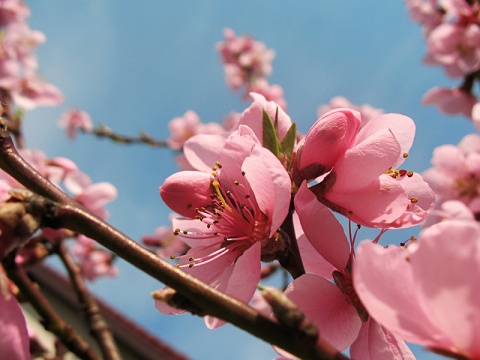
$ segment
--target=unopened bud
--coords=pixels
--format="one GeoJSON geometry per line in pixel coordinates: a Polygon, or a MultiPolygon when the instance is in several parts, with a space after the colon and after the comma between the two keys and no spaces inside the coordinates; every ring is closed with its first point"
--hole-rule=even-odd
{"type": "Polygon", "coordinates": [[[206,315],[204,311],[184,297],[183,295],[177,293],[177,291],[168,287],[152,292],[151,295],[154,299],[154,300],[166,303],[167,305],[176,309],[185,310],[199,316],[204,316],[206,315]]]}

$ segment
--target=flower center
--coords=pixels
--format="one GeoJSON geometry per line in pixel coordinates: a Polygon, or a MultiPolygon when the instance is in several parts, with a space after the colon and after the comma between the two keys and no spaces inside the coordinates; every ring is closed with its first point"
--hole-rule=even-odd
{"type": "Polygon", "coordinates": [[[460,197],[466,198],[470,200],[478,196],[477,188],[479,184],[479,181],[473,173],[469,177],[465,178],[459,178],[455,180],[454,185],[454,186],[457,190],[460,197]]]}
{"type": "Polygon", "coordinates": [[[211,204],[207,206],[195,209],[197,214],[195,218],[205,224],[205,229],[196,229],[195,231],[175,229],[174,234],[186,238],[207,239],[218,238],[218,242],[214,242],[212,246],[212,252],[199,258],[190,257],[188,266],[191,267],[222,255],[236,253],[235,259],[256,242],[261,242],[269,237],[270,229],[267,216],[259,208],[252,190],[242,170],[239,180],[233,180],[223,171],[221,163],[217,162],[212,168],[213,172],[211,204]]]}

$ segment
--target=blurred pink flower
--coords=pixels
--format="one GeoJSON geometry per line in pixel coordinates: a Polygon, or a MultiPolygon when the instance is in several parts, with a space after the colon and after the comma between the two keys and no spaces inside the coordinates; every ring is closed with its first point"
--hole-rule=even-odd
{"type": "Polygon", "coordinates": [[[264,44],[247,36],[236,36],[232,29],[226,28],[224,31],[225,40],[217,44],[217,50],[220,54],[222,63],[225,68],[226,82],[233,90],[237,90],[242,87],[254,83],[258,79],[264,78],[271,74],[272,70],[271,63],[275,55],[274,51],[266,48],[264,44]]]}
{"type": "Polygon", "coordinates": [[[434,64],[443,65],[445,70],[450,77],[454,78],[463,76],[476,71],[480,69],[480,29],[477,24],[472,23],[467,25],[454,23],[442,23],[429,33],[427,39],[427,55],[424,61],[428,64],[434,64]]]}
{"type": "Polygon", "coordinates": [[[53,85],[36,78],[32,77],[22,79],[18,86],[12,91],[12,96],[15,104],[26,110],[31,110],[39,106],[54,106],[59,104],[64,101],[63,95],[60,90],[53,85]]]}
{"type": "Polygon", "coordinates": [[[480,359],[480,311],[479,306],[480,288],[480,229],[477,223],[460,221],[448,221],[433,225],[422,232],[419,241],[406,247],[391,246],[387,248],[368,242],[361,243],[356,252],[356,261],[353,268],[353,277],[355,289],[362,302],[373,318],[394,333],[407,341],[426,346],[433,351],[457,357],[472,359],[480,359]]]}
{"type": "Polygon", "coordinates": [[[462,114],[468,118],[472,118],[472,109],[477,101],[475,96],[458,88],[451,89],[447,88],[434,87],[425,94],[422,99],[422,103],[425,105],[436,105],[441,113],[452,115],[462,114]]]}
{"type": "MultiPolygon", "coordinates": [[[[175,236],[172,230],[172,225],[168,226],[162,226],[157,228],[153,234],[146,235],[142,236],[142,242],[146,245],[150,247],[156,248],[156,252],[159,257],[166,259],[173,255],[183,255],[187,251],[189,247],[177,236],[175,236]]],[[[170,218],[171,223],[176,215],[176,214],[170,214],[169,218],[170,218]]]]}
{"type": "Polygon", "coordinates": [[[480,211],[480,136],[476,134],[471,134],[464,137],[458,146],[450,145],[443,145],[435,148],[432,158],[432,167],[422,173],[424,178],[437,195],[440,202],[448,200],[458,200],[463,202],[474,212],[480,211]]]}
{"type": "Polygon", "coordinates": [[[262,78],[257,80],[247,88],[246,92],[250,93],[254,92],[260,94],[265,97],[266,100],[275,102],[282,109],[286,111],[287,107],[286,99],[285,101],[284,96],[284,91],[282,87],[278,84],[270,85],[267,80],[262,78]]]}
{"type": "MultiPolygon", "coordinates": [[[[198,135],[185,143],[185,153],[190,163],[200,171],[183,171],[168,177],[160,188],[160,194],[165,203],[174,211],[186,218],[173,220],[174,233],[192,248],[186,254],[179,257],[178,267],[216,288],[245,302],[249,301],[253,295],[260,276],[260,261],[262,254],[262,247],[270,245],[271,238],[278,239],[277,232],[288,212],[291,184],[289,176],[278,159],[268,150],[263,148],[251,129],[242,125],[238,130],[227,138],[213,135],[198,135]]],[[[207,327],[214,328],[222,325],[223,321],[210,317],[206,317],[207,327]]],[[[172,309],[163,303],[156,301],[157,310],[172,314],[172,309]]]]}
{"type": "Polygon", "coordinates": [[[67,136],[71,139],[75,139],[78,129],[86,132],[91,132],[93,129],[93,123],[91,118],[87,112],[81,110],[75,109],[70,109],[62,114],[58,122],[59,126],[66,129],[67,136]]]}
{"type": "Polygon", "coordinates": [[[30,360],[29,341],[29,337],[24,316],[15,296],[10,291],[8,287],[8,280],[4,272],[3,267],[0,266],[0,359],[30,360]]]}
{"type": "Polygon", "coordinates": [[[358,111],[360,113],[361,121],[360,128],[366,125],[370,120],[379,116],[384,113],[382,109],[375,108],[368,104],[357,106],[353,104],[347,99],[340,96],[338,96],[331,99],[329,105],[322,105],[318,108],[317,115],[319,119],[325,114],[330,111],[334,109],[343,108],[347,108],[358,111]]]}
{"type": "Polygon", "coordinates": [[[83,235],[76,236],[76,238],[72,247],[72,252],[80,266],[80,270],[83,276],[90,281],[92,281],[102,276],[107,276],[114,277],[118,275],[118,269],[113,265],[114,256],[113,254],[99,247],[95,241],[83,235]]]}
{"type": "Polygon", "coordinates": [[[197,134],[221,134],[225,132],[225,130],[220,124],[211,122],[206,124],[202,123],[199,117],[195,112],[190,110],[186,112],[182,117],[176,117],[169,122],[169,128],[171,136],[167,141],[169,147],[174,150],[182,150],[185,141],[197,134]]]}

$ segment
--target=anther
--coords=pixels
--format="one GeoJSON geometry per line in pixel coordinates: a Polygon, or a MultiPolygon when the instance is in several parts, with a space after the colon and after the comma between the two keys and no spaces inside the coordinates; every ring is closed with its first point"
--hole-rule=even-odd
{"type": "Polygon", "coordinates": [[[403,156],[403,158],[406,158],[410,155],[408,153],[404,153],[403,156]]]}
{"type": "Polygon", "coordinates": [[[245,171],[243,171],[241,172],[242,176],[245,176],[245,171]]]}
{"type": "Polygon", "coordinates": [[[403,176],[407,175],[407,171],[405,169],[401,169],[400,171],[399,169],[399,175],[403,177],[403,176]]]}
{"type": "Polygon", "coordinates": [[[189,268],[191,268],[195,265],[192,263],[191,263],[189,264],[189,268]]]}
{"type": "Polygon", "coordinates": [[[177,227],[174,231],[174,235],[178,235],[181,230],[178,228],[177,227]]]}
{"type": "Polygon", "coordinates": [[[235,180],[234,183],[235,186],[238,186],[239,184],[239,182],[235,180]]]}
{"type": "Polygon", "coordinates": [[[412,172],[414,171],[409,171],[407,174],[408,177],[412,177],[414,173],[412,172]]]}
{"type": "Polygon", "coordinates": [[[418,202],[418,198],[413,197],[409,200],[413,203],[417,203],[418,202]]]}
{"type": "Polygon", "coordinates": [[[215,164],[218,168],[222,168],[222,166],[220,162],[218,161],[216,161],[215,164]]]}
{"type": "Polygon", "coordinates": [[[188,203],[187,205],[187,209],[191,209],[193,207],[192,204],[188,203]]]}
{"type": "Polygon", "coordinates": [[[188,232],[189,231],[185,230],[184,229],[183,234],[187,234],[188,232]]]}
{"type": "Polygon", "coordinates": [[[174,260],[172,259],[175,259],[175,255],[171,255],[170,258],[170,259],[174,260]]]}
{"type": "Polygon", "coordinates": [[[248,195],[245,195],[246,200],[247,199],[250,198],[250,195],[246,194],[248,195]]]}
{"type": "Polygon", "coordinates": [[[212,170],[215,171],[218,169],[217,166],[212,166],[212,170]]]}
{"type": "Polygon", "coordinates": [[[190,261],[194,261],[195,260],[194,257],[190,257],[189,260],[190,261]]]}

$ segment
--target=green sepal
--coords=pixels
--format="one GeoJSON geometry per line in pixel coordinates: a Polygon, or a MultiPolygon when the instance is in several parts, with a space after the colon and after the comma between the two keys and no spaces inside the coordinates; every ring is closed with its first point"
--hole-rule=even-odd
{"type": "Polygon", "coordinates": [[[282,146],[278,138],[278,135],[276,131],[273,123],[268,113],[264,109],[263,112],[263,146],[269,150],[278,158],[279,158],[282,153],[282,146]]]}
{"type": "Polygon", "coordinates": [[[292,123],[292,124],[281,143],[282,152],[284,153],[287,159],[287,169],[291,168],[290,167],[293,153],[296,140],[296,123],[292,123]]]}

